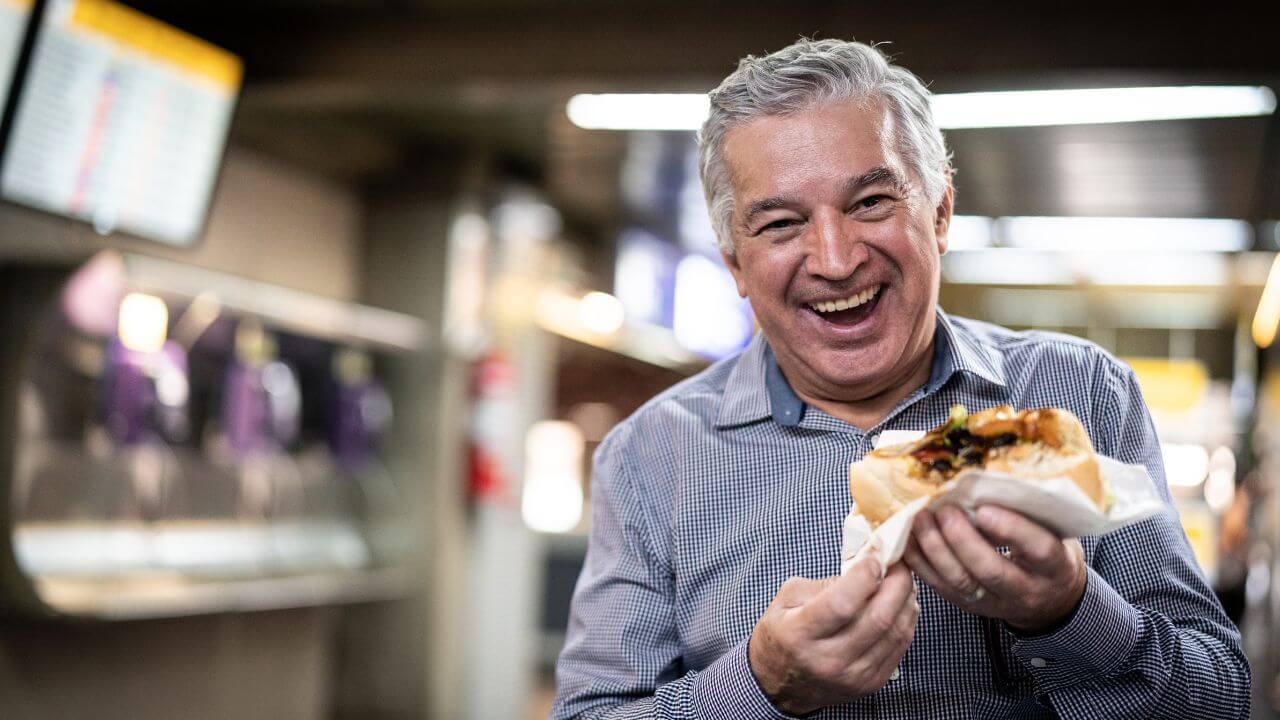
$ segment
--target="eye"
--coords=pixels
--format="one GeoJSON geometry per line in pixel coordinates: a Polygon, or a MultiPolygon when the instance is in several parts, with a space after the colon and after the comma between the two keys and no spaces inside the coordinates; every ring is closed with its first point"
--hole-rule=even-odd
{"type": "Polygon", "coordinates": [[[762,232],[786,229],[792,227],[798,223],[798,220],[787,218],[773,221],[761,227],[758,232],[762,232]]]}
{"type": "Polygon", "coordinates": [[[865,209],[873,208],[890,198],[884,195],[873,195],[858,201],[858,206],[865,209]]]}

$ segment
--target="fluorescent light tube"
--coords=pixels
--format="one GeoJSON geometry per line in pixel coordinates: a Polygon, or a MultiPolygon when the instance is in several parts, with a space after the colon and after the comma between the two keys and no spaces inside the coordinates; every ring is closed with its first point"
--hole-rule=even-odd
{"type": "Polygon", "coordinates": [[[935,95],[931,104],[938,126],[948,129],[1115,123],[1166,120],[1258,116],[1273,113],[1276,103],[1275,94],[1267,87],[1237,86],[1183,86],[986,92],[935,95]]]}
{"type": "Polygon", "coordinates": [[[578,94],[569,99],[566,109],[569,118],[576,126],[588,129],[624,130],[695,130],[701,127],[709,112],[709,102],[706,94],[578,94]]]}
{"type": "Polygon", "coordinates": [[[996,235],[1005,246],[1028,249],[1079,252],[1179,252],[1198,251],[1235,252],[1249,249],[1253,242],[1253,228],[1247,221],[1232,219],[1101,217],[1060,216],[1056,217],[1001,217],[996,222],[996,235]]]}
{"type": "Polygon", "coordinates": [[[942,260],[942,277],[944,281],[957,284],[1023,285],[1072,285],[1075,280],[1071,270],[1056,253],[1000,248],[955,253],[948,253],[942,260]]]}
{"type": "Polygon", "coordinates": [[[948,252],[981,249],[991,246],[993,234],[993,219],[985,216],[953,215],[948,230],[948,252]]]}
{"type": "Polygon", "coordinates": [[[1225,286],[1231,282],[1231,256],[1220,253],[1192,253],[1172,254],[1155,252],[1067,253],[1011,248],[992,248],[946,255],[943,259],[942,276],[944,281],[955,284],[1067,286],[1082,284],[1117,286],[1216,287],[1225,286]]]}
{"type": "MultiPolygon", "coordinates": [[[[941,128],[948,129],[1114,123],[1165,120],[1262,116],[1274,112],[1277,100],[1271,89],[1261,86],[1175,86],[1153,87],[981,92],[933,95],[932,104],[934,115],[941,128]]],[[[586,129],[631,130],[698,130],[707,116],[710,107],[705,93],[582,94],[571,97],[566,109],[572,123],[586,129]]]]}
{"type": "Polygon", "coordinates": [[[1220,253],[1192,253],[1172,254],[1156,252],[1118,252],[1109,254],[1094,253],[1069,256],[1074,264],[1078,274],[1088,282],[1096,285],[1119,286],[1209,287],[1227,287],[1231,281],[1231,256],[1220,253]]]}

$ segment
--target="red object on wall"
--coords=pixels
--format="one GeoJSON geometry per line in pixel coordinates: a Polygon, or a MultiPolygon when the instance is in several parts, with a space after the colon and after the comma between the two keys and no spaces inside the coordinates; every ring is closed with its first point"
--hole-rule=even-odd
{"type": "Polygon", "coordinates": [[[504,462],[501,447],[505,433],[512,423],[515,383],[515,371],[509,360],[500,352],[492,351],[476,361],[473,368],[471,393],[472,409],[467,451],[468,469],[468,496],[474,504],[508,505],[515,502],[511,470],[504,462]]]}

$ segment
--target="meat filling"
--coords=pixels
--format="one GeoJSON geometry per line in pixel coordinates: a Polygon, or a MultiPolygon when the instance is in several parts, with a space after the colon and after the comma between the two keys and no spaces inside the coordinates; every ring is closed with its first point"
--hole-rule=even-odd
{"type": "Polygon", "coordinates": [[[963,427],[948,427],[941,432],[931,433],[931,437],[910,454],[926,468],[942,475],[942,479],[949,479],[969,465],[982,465],[987,458],[987,454],[996,448],[1018,444],[1018,436],[1014,433],[1003,433],[996,436],[976,436],[963,427]]]}

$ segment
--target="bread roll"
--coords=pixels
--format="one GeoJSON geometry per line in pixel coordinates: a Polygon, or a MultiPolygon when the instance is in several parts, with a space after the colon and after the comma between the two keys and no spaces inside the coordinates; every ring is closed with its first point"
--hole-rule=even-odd
{"type": "Polygon", "coordinates": [[[915,442],[880,448],[850,466],[849,489],[858,510],[874,529],[913,499],[938,493],[954,478],[968,471],[980,469],[1008,474],[1029,481],[1067,477],[1104,513],[1110,505],[1110,495],[1105,488],[1090,441],[1079,419],[1067,410],[1049,408],[1019,412],[1006,405],[967,415],[961,407],[953,408],[952,419],[915,442]]]}

